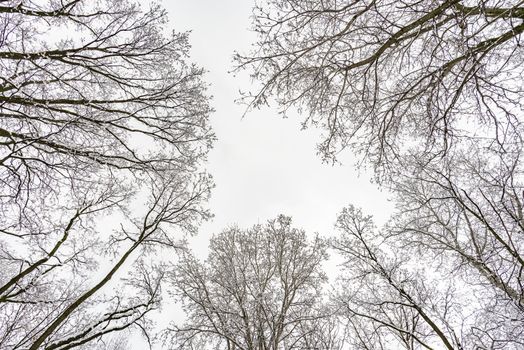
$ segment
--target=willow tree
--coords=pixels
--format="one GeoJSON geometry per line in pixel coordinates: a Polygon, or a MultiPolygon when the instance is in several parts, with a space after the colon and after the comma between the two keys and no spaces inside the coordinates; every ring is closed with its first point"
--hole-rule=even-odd
{"type": "Polygon", "coordinates": [[[78,346],[99,348],[108,335],[133,326],[147,334],[151,327],[146,315],[159,306],[162,277],[161,261],[150,254],[161,247],[172,249],[177,247],[177,231],[194,232],[199,221],[209,216],[202,206],[209,193],[210,181],[200,168],[214,137],[208,124],[210,109],[200,68],[188,63],[188,34],[166,32],[166,12],[157,5],[143,7],[136,1],[54,1],[0,1],[0,271],[0,348],[19,349],[70,349],[78,346]]]}

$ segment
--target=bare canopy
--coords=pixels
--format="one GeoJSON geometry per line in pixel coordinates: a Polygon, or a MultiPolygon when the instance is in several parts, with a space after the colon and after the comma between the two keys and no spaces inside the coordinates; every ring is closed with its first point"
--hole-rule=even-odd
{"type": "Polygon", "coordinates": [[[253,107],[263,104],[273,97],[284,110],[294,106],[307,114],[304,125],[317,125],[324,130],[324,137],[318,148],[324,157],[331,158],[348,145],[378,167],[395,162],[415,144],[422,148],[418,151],[432,156],[445,154],[461,137],[488,138],[501,145],[512,142],[522,134],[521,117],[523,94],[521,77],[523,73],[521,36],[524,29],[524,9],[522,1],[462,1],[458,0],[436,1],[373,0],[353,1],[263,0],[254,10],[254,29],[258,34],[255,50],[249,55],[237,54],[238,69],[246,69],[264,86],[246,98],[253,107]]]}
{"type": "Polygon", "coordinates": [[[208,176],[198,170],[214,138],[208,123],[210,108],[201,69],[187,62],[189,44],[186,33],[166,32],[166,12],[156,5],[142,7],[137,1],[83,1],[20,1],[2,0],[0,7],[0,272],[0,349],[39,349],[104,348],[105,344],[123,344],[115,333],[134,327],[151,340],[148,314],[159,306],[164,275],[161,259],[147,259],[160,246],[169,249],[178,248],[177,232],[195,232],[197,223],[210,216],[202,206],[208,197],[211,184],[208,176]]]}
{"type": "Polygon", "coordinates": [[[186,322],[173,328],[168,334],[174,348],[189,349],[213,347],[223,349],[251,350],[258,349],[336,349],[331,326],[326,320],[329,313],[323,306],[322,288],[327,278],[322,271],[322,264],[326,258],[326,242],[318,238],[308,239],[303,231],[293,228],[289,217],[280,216],[264,225],[257,225],[248,230],[233,228],[224,231],[211,239],[209,256],[203,264],[190,254],[184,256],[175,268],[172,281],[176,296],[180,297],[187,315],[186,322]]]}

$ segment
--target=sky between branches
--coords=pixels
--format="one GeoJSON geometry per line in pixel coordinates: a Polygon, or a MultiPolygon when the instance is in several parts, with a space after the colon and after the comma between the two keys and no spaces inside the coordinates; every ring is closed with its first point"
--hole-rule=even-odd
{"type": "Polygon", "coordinates": [[[369,213],[373,213],[378,225],[387,220],[393,205],[387,201],[388,194],[370,183],[370,173],[356,171],[352,166],[354,159],[347,151],[340,158],[342,165],[323,164],[316,153],[317,131],[312,129],[300,131],[300,118],[282,118],[275,108],[266,108],[248,113],[243,119],[245,107],[234,102],[239,96],[239,90],[245,91],[250,88],[250,78],[244,74],[234,76],[228,73],[233,67],[231,59],[234,51],[246,52],[256,37],[249,29],[253,1],[239,0],[218,1],[214,0],[164,0],[163,4],[169,13],[170,25],[177,31],[191,30],[191,60],[208,70],[206,80],[211,84],[209,93],[214,96],[212,104],[217,111],[211,116],[212,125],[219,138],[209,156],[207,167],[216,183],[209,206],[215,215],[214,219],[201,227],[199,235],[192,240],[194,252],[203,259],[207,254],[207,243],[211,235],[233,224],[246,227],[265,222],[281,213],[293,217],[294,224],[310,233],[317,232],[328,235],[332,232],[337,213],[350,202],[369,213]]]}

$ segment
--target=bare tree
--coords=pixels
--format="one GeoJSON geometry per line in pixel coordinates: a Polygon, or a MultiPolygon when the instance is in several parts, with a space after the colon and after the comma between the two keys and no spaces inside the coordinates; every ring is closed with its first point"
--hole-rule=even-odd
{"type": "Polygon", "coordinates": [[[342,235],[334,241],[333,246],[345,259],[346,273],[343,280],[344,284],[337,297],[338,301],[341,305],[341,314],[346,315],[350,338],[350,344],[355,348],[377,349],[382,348],[428,349],[437,348],[455,349],[462,348],[462,339],[458,337],[446,316],[453,312],[452,305],[438,303],[440,297],[447,298],[450,294],[438,295],[441,291],[431,289],[425,280],[425,276],[407,268],[410,258],[401,254],[397,249],[388,255],[383,238],[375,232],[375,228],[371,216],[364,216],[361,211],[350,206],[344,209],[337,222],[337,227],[342,231],[342,235]],[[442,310],[439,306],[446,306],[442,310]]]}
{"type": "Polygon", "coordinates": [[[68,349],[76,347],[102,347],[101,342],[130,327],[141,330],[148,339],[151,325],[146,316],[159,305],[164,274],[161,259],[154,253],[161,249],[178,249],[181,231],[195,233],[198,222],[210,216],[202,205],[207,199],[211,185],[209,177],[198,172],[214,137],[208,124],[210,109],[201,69],[186,62],[189,47],[186,33],[166,33],[166,12],[157,5],[143,8],[135,1],[57,1],[0,1],[0,270],[0,349],[68,349]]]}
{"type": "Polygon", "coordinates": [[[263,87],[247,99],[252,106],[260,106],[273,95],[284,110],[294,106],[309,113],[303,126],[317,125],[326,131],[318,150],[327,158],[335,157],[339,150],[349,146],[361,153],[376,166],[383,166],[399,160],[413,142],[421,145],[423,152],[434,156],[445,154],[455,141],[464,137],[488,138],[502,146],[522,134],[522,47],[520,43],[524,26],[524,5],[522,1],[485,0],[479,1],[447,0],[400,1],[382,0],[357,1],[261,0],[254,11],[254,28],[259,38],[252,55],[237,55],[238,68],[246,68],[263,87]]]}
{"type": "Polygon", "coordinates": [[[239,68],[249,68],[254,79],[262,82],[262,89],[247,98],[252,106],[258,106],[274,96],[284,110],[294,106],[309,113],[303,125],[319,125],[326,133],[319,150],[328,159],[347,146],[363,154],[363,159],[373,165],[379,177],[397,195],[398,207],[393,220],[384,230],[375,233],[370,219],[354,209],[345,210],[337,224],[347,234],[334,245],[347,259],[347,273],[338,300],[346,310],[347,324],[354,348],[507,348],[522,348],[523,257],[522,222],[522,100],[522,47],[520,43],[524,29],[524,3],[520,1],[339,1],[267,0],[255,7],[254,26],[260,37],[253,54],[237,57],[239,68]]]}
{"type": "Polygon", "coordinates": [[[391,224],[390,235],[394,236],[405,251],[437,261],[439,269],[443,275],[455,276],[463,281],[471,291],[476,291],[475,302],[482,305],[475,317],[475,337],[487,348],[523,347],[521,340],[524,330],[524,232],[522,208],[523,194],[521,151],[501,153],[473,146],[438,166],[421,166],[413,160],[413,165],[404,176],[399,176],[396,187],[399,198],[399,215],[391,224]]]}
{"type": "Polygon", "coordinates": [[[224,349],[336,349],[334,326],[323,321],[329,314],[323,306],[321,293],[326,277],[322,271],[322,264],[326,257],[326,242],[318,238],[308,239],[303,231],[292,228],[290,217],[279,216],[276,220],[269,221],[267,225],[258,225],[246,231],[235,228],[226,230],[211,239],[209,256],[205,262],[200,262],[190,254],[186,255],[176,267],[173,279],[176,295],[181,298],[188,319],[183,325],[172,327],[170,334],[171,343],[175,348],[192,349],[210,347],[224,349]]]}
{"type": "MultiPolygon", "coordinates": [[[[504,260],[502,250],[486,249],[491,261],[479,262],[488,257],[472,256],[469,260],[465,257],[468,253],[446,247],[442,236],[449,235],[447,244],[466,246],[471,245],[471,239],[478,239],[478,232],[467,232],[468,239],[459,236],[458,232],[467,229],[467,225],[452,227],[456,234],[452,239],[451,226],[460,222],[451,218],[446,218],[448,227],[438,227],[443,224],[434,216],[420,216],[414,213],[414,221],[425,227],[426,232],[419,228],[416,235],[406,236],[405,227],[403,232],[390,228],[389,232],[377,232],[370,217],[365,216],[358,210],[351,207],[344,209],[336,224],[343,233],[341,237],[335,240],[333,246],[345,259],[345,271],[337,297],[341,315],[345,317],[349,342],[354,348],[419,349],[518,349],[522,347],[523,317],[519,301],[514,300],[499,282],[503,277],[507,284],[508,275],[516,265],[512,262],[504,260]],[[410,245],[420,249],[411,249],[410,245]]],[[[447,213],[454,212],[452,208],[439,208],[447,213]]]]}
{"type": "Polygon", "coordinates": [[[92,185],[101,182],[113,183],[120,170],[125,169],[140,177],[140,172],[183,171],[195,166],[206,152],[212,139],[206,117],[210,111],[204,94],[205,86],[201,80],[202,70],[185,62],[188,48],[187,34],[163,35],[163,26],[166,22],[166,14],[158,5],[143,11],[137,3],[114,1],[89,2],[76,0],[65,3],[56,1],[30,2],[7,1],[0,9],[2,16],[0,51],[0,75],[2,80],[0,101],[2,149],[2,205],[19,212],[18,217],[31,221],[24,213],[31,210],[32,196],[58,197],[54,194],[66,188],[92,185]]]}

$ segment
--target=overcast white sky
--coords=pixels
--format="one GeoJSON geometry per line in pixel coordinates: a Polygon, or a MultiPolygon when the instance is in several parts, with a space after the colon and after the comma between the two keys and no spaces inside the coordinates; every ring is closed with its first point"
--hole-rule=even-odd
{"type": "Polygon", "coordinates": [[[169,12],[172,27],[177,31],[191,30],[190,41],[192,45],[191,59],[209,71],[205,79],[211,84],[210,91],[214,98],[212,103],[216,110],[211,119],[218,140],[209,156],[208,170],[213,175],[216,185],[209,205],[216,218],[201,227],[199,235],[194,239],[196,253],[202,257],[206,255],[207,241],[212,234],[236,223],[241,227],[248,227],[275,217],[280,213],[292,216],[295,226],[303,228],[310,232],[329,234],[332,230],[338,212],[349,203],[362,207],[368,214],[373,214],[378,222],[384,221],[392,208],[386,200],[387,194],[371,184],[369,174],[360,174],[351,166],[352,160],[348,151],[341,159],[345,165],[324,165],[316,154],[315,145],[319,139],[317,130],[311,129],[300,131],[300,116],[283,119],[275,109],[267,108],[252,112],[242,119],[245,107],[234,103],[239,96],[239,90],[249,90],[250,82],[246,75],[237,77],[227,73],[232,69],[232,56],[234,51],[246,52],[256,37],[249,30],[253,0],[164,0],[164,5],[169,12]]]}

